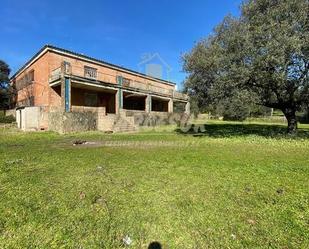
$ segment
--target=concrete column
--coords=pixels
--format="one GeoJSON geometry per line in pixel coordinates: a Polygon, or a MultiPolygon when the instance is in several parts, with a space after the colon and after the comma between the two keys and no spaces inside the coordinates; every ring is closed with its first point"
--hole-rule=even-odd
{"type": "Polygon", "coordinates": [[[71,79],[68,77],[63,77],[61,80],[61,109],[66,112],[70,112],[71,110],[71,79]]]}
{"type": "Polygon", "coordinates": [[[65,61],[63,61],[61,65],[61,71],[62,75],[70,75],[72,72],[71,64],[69,62],[65,61]]]}
{"type": "Polygon", "coordinates": [[[71,80],[69,76],[67,76],[67,74],[71,74],[71,66],[69,62],[63,61],[61,67],[61,109],[66,112],[70,112],[71,110],[71,80]]]}
{"type": "Polygon", "coordinates": [[[147,95],[147,97],[145,99],[145,110],[147,113],[151,112],[152,106],[151,107],[152,102],[151,95],[147,95]]]}
{"type": "Polygon", "coordinates": [[[71,110],[71,82],[70,78],[65,78],[65,110],[66,112],[70,112],[71,110]]]}
{"type": "Polygon", "coordinates": [[[123,109],[123,94],[122,89],[119,89],[118,92],[118,99],[119,109],[123,109]]]}
{"type": "Polygon", "coordinates": [[[116,109],[115,107],[116,114],[119,114],[120,112],[123,108],[123,94],[122,89],[119,88],[116,93],[115,96],[115,105],[116,109]]]}
{"type": "Polygon", "coordinates": [[[190,114],[190,102],[187,102],[185,106],[185,113],[190,114]]]}
{"type": "Polygon", "coordinates": [[[119,94],[119,89],[118,89],[115,95],[115,113],[118,114],[119,112],[119,97],[120,99],[119,94]]]}
{"type": "Polygon", "coordinates": [[[61,110],[64,111],[65,111],[65,79],[63,76],[61,79],[61,110]]]}
{"type": "Polygon", "coordinates": [[[173,113],[173,99],[170,99],[168,103],[168,111],[169,113],[173,113]]]}
{"type": "Polygon", "coordinates": [[[116,104],[118,101],[118,105],[116,105],[116,112],[118,115],[123,108],[123,97],[122,86],[123,80],[122,76],[117,76],[117,83],[119,87],[118,91],[117,92],[117,97],[116,104]]]}

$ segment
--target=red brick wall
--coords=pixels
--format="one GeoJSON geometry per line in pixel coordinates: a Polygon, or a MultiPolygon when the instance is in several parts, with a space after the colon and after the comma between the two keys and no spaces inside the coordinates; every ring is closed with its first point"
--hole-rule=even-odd
{"type": "Polygon", "coordinates": [[[34,79],[33,84],[17,92],[17,102],[20,102],[32,95],[34,96],[34,106],[60,106],[61,103],[60,88],[54,88],[49,87],[49,81],[48,81],[51,70],[50,62],[51,63],[53,59],[50,55],[52,53],[47,52],[36,61],[27,68],[17,75],[15,81],[20,80],[24,75],[34,69],[34,79]]]}
{"type": "MultiPolygon", "coordinates": [[[[34,69],[34,80],[31,92],[34,96],[34,106],[61,106],[61,92],[60,87],[49,87],[49,77],[52,71],[60,67],[62,62],[66,61],[70,63],[72,67],[72,73],[84,77],[84,66],[92,67],[97,69],[97,79],[103,81],[115,84],[117,84],[115,76],[120,75],[133,81],[137,81],[146,85],[150,85],[170,90],[174,90],[176,88],[172,85],[168,85],[155,80],[150,79],[146,77],[134,75],[133,73],[125,72],[120,72],[119,70],[88,62],[65,55],[58,54],[52,51],[48,51],[24,70],[16,76],[15,80],[18,80],[28,72],[34,69]]],[[[29,91],[23,90],[18,91],[17,102],[20,102],[29,96],[29,91]]]]}
{"type": "Polygon", "coordinates": [[[50,52],[49,60],[50,68],[50,72],[55,69],[59,68],[64,60],[65,61],[70,62],[72,70],[72,74],[84,77],[84,66],[91,67],[97,69],[97,78],[98,80],[114,84],[117,84],[116,79],[117,75],[120,75],[133,81],[137,81],[146,85],[149,84],[158,87],[170,90],[174,90],[176,86],[162,83],[156,80],[153,80],[146,77],[134,75],[133,73],[122,72],[116,69],[109,68],[104,66],[93,63],[87,62],[80,59],[73,58],[65,55],[61,55],[56,53],[50,52]]]}

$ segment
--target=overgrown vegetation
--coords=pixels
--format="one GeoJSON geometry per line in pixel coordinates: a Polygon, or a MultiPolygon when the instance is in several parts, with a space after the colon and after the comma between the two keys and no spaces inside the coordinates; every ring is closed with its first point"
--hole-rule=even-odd
{"type": "Polygon", "coordinates": [[[232,97],[227,97],[219,101],[214,105],[211,106],[215,108],[209,109],[213,116],[214,115],[222,116],[224,120],[244,121],[249,117],[261,117],[261,116],[265,117],[270,115],[270,108],[263,108],[263,106],[259,106],[255,104],[250,103],[250,96],[244,96],[244,94],[235,93],[232,97]]]}
{"type": "Polygon", "coordinates": [[[309,127],[301,125],[299,136],[287,136],[284,125],[231,122],[212,122],[207,124],[203,133],[180,133],[174,131],[175,127],[166,128],[162,127],[154,131],[146,131],[136,134],[123,134],[109,135],[96,132],[61,136],[54,133],[27,133],[5,128],[0,131],[0,248],[124,248],[122,239],[128,237],[133,240],[129,248],[145,248],[153,241],[158,241],[166,248],[308,248],[309,244],[308,218],[309,214],[309,181],[309,142],[308,137],[309,127]],[[96,143],[72,146],[75,140],[91,141],[96,143]]]}
{"type": "Polygon", "coordinates": [[[12,115],[8,115],[7,117],[3,111],[0,111],[0,123],[12,123],[16,121],[15,117],[12,115]]]}

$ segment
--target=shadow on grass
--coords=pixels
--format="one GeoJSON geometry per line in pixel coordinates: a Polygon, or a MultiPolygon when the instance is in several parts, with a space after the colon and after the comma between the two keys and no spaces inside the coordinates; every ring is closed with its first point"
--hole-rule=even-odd
{"type": "Polygon", "coordinates": [[[148,249],[162,249],[162,247],[160,243],[158,242],[153,242],[149,244],[148,249]]]}
{"type": "Polygon", "coordinates": [[[309,138],[309,129],[298,129],[297,133],[292,135],[286,132],[287,128],[285,126],[272,124],[226,124],[194,124],[189,127],[178,127],[175,132],[185,135],[190,135],[198,137],[206,136],[219,138],[222,137],[230,137],[254,135],[269,138],[291,138],[296,139],[305,138],[309,138]]]}

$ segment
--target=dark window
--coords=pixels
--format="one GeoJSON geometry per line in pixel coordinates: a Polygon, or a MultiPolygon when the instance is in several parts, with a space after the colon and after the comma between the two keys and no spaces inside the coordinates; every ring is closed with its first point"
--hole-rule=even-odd
{"type": "Polygon", "coordinates": [[[92,107],[96,107],[98,102],[98,97],[96,93],[85,93],[85,105],[88,106],[92,107]]]}
{"type": "Polygon", "coordinates": [[[91,67],[85,66],[84,69],[84,76],[88,78],[95,79],[97,78],[97,69],[91,67]]]}
{"type": "Polygon", "coordinates": [[[131,80],[127,78],[123,78],[122,85],[125,87],[129,87],[130,85],[131,80]]]}
{"type": "Polygon", "coordinates": [[[29,81],[34,81],[34,70],[32,70],[28,73],[29,81]]]}

